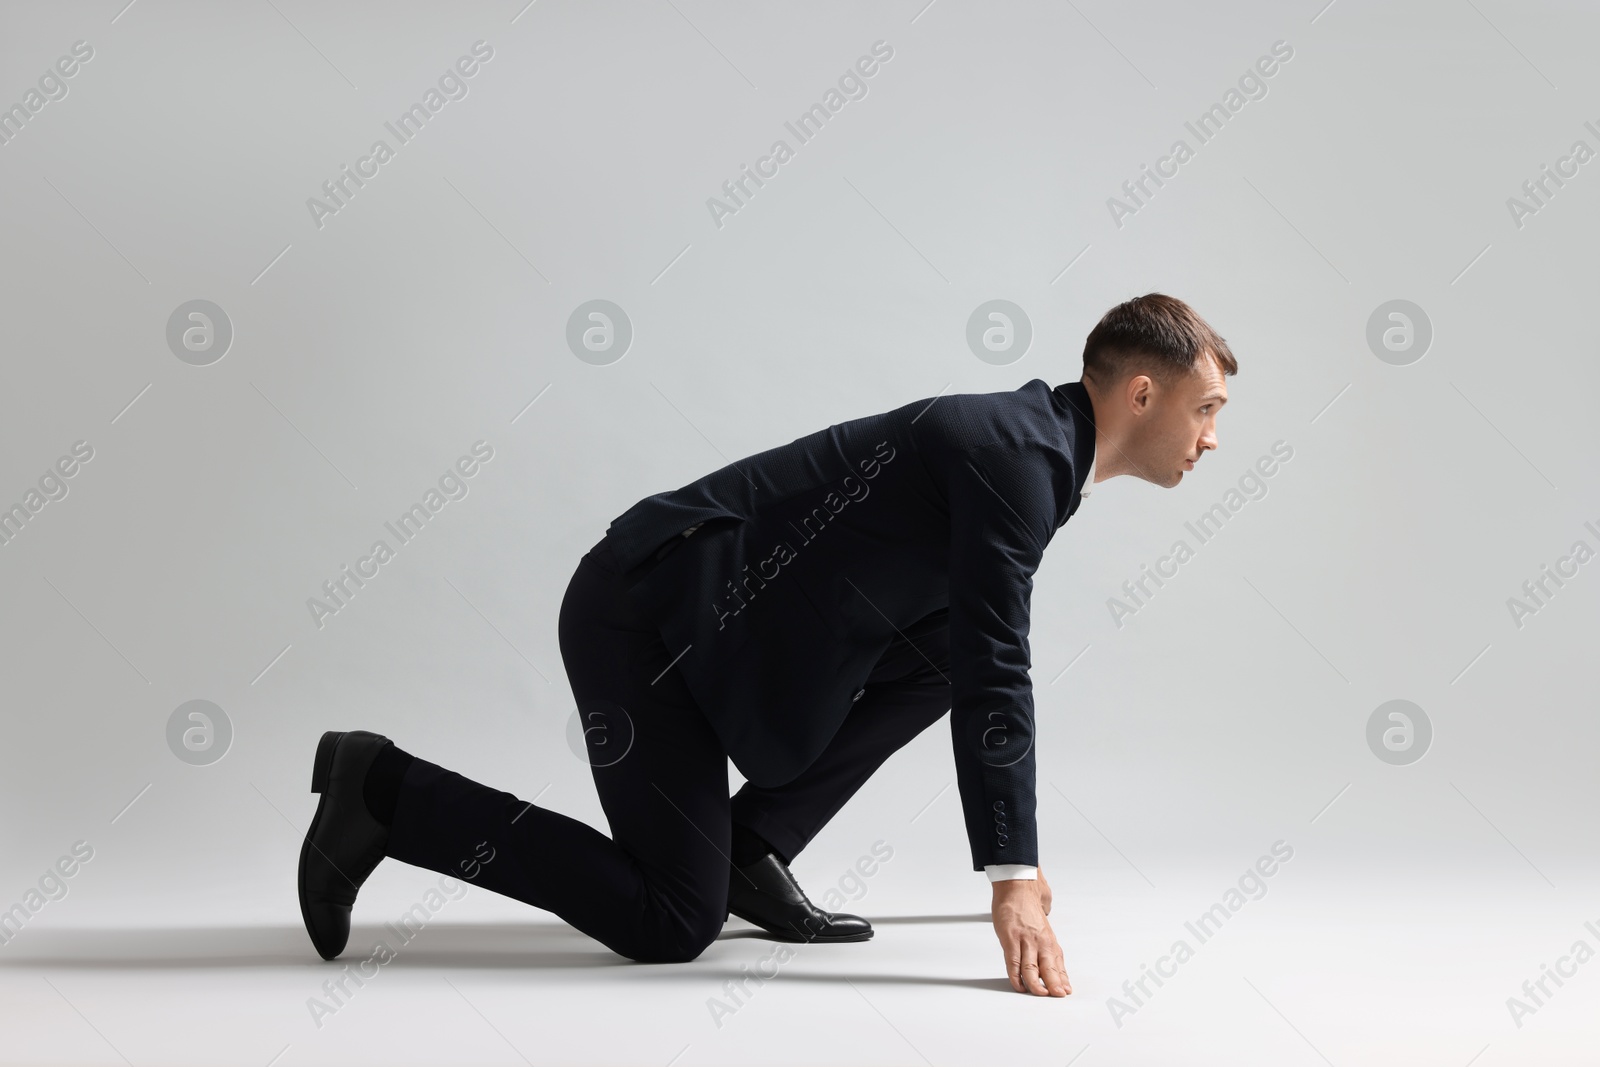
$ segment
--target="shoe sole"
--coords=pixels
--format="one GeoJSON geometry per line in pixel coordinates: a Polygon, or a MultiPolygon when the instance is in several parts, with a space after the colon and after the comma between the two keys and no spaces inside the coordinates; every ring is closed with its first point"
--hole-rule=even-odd
{"type": "Polygon", "coordinates": [[[314,760],[311,791],[319,795],[319,801],[301,848],[297,878],[298,895],[302,912],[302,918],[313,944],[324,959],[331,960],[336,958],[343,950],[331,956],[323,954],[311,926],[306,897],[305,876],[313,838],[323,813],[335,750],[344,733],[337,731],[326,731],[320,740],[314,760]]]}
{"type": "Polygon", "coordinates": [[[331,772],[334,754],[339,740],[343,738],[345,732],[327,731],[320,740],[314,762],[311,792],[321,794],[326,790],[331,772]]]}
{"type": "Polygon", "coordinates": [[[862,933],[845,935],[823,936],[808,938],[799,935],[792,930],[776,930],[767,926],[756,920],[735,912],[729,909],[725,917],[736,916],[762,930],[775,939],[789,943],[813,944],[854,943],[870,940],[874,936],[875,930],[868,930],[862,933]]]}

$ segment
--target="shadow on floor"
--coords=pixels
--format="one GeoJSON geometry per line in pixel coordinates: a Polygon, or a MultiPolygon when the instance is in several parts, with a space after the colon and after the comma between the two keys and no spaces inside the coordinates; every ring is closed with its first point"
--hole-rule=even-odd
{"type": "MultiPolygon", "coordinates": [[[[356,964],[373,956],[380,941],[394,954],[390,961],[421,968],[532,969],[544,970],[645,966],[620,956],[563,922],[536,923],[430,924],[405,938],[390,924],[354,924],[347,950],[331,964],[317,956],[302,925],[24,929],[0,947],[0,969],[30,967],[151,970],[270,968],[356,964]]],[[[891,916],[872,919],[874,926],[990,922],[987,913],[963,915],[891,916]]],[[[717,941],[763,940],[775,943],[765,932],[734,917],[717,941]]],[[[854,981],[921,981],[915,978],[851,976],[854,981]]],[[[851,945],[815,945],[817,951],[847,951],[851,945]]],[[[994,984],[932,980],[936,984],[974,985],[982,989],[994,984]]]]}

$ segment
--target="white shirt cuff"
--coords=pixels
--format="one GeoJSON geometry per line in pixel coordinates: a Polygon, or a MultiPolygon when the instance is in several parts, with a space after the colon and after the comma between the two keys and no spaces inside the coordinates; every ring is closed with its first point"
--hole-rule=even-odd
{"type": "Polygon", "coordinates": [[[1038,867],[1032,865],[1018,864],[991,864],[984,867],[990,882],[1019,879],[1036,880],[1038,867]]]}

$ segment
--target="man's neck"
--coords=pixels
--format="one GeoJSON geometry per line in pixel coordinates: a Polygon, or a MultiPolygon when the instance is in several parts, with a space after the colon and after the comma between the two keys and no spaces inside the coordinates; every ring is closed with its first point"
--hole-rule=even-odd
{"type": "Polygon", "coordinates": [[[1080,379],[1091,408],[1091,416],[1095,425],[1095,434],[1092,484],[1096,484],[1107,477],[1107,466],[1100,461],[1114,447],[1101,428],[1099,419],[1095,414],[1095,394],[1092,386],[1087,379],[1080,379]]]}

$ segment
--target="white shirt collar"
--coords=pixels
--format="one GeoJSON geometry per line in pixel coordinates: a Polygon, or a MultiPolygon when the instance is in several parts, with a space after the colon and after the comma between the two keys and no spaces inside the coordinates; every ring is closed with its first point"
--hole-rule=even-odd
{"type": "Polygon", "coordinates": [[[1095,459],[1092,457],[1088,473],[1087,478],[1080,492],[1080,496],[1086,497],[1091,493],[1094,484],[1095,468],[1095,459]]]}

